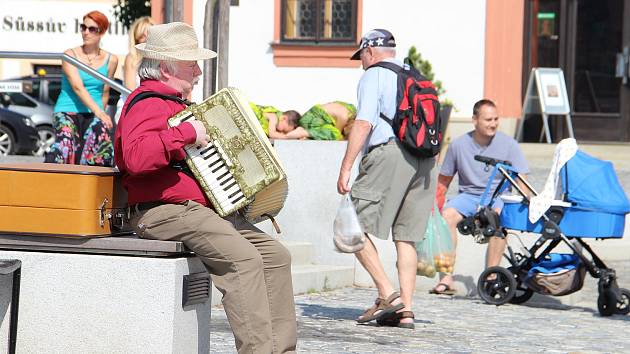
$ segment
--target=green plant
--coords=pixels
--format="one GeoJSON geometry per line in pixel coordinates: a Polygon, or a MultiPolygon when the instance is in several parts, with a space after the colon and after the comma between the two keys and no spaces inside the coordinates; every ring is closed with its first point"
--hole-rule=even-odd
{"type": "Polygon", "coordinates": [[[419,72],[429,80],[432,81],[436,88],[439,96],[441,100],[441,105],[447,105],[454,106],[452,101],[443,97],[446,92],[442,85],[442,81],[438,80],[435,80],[435,75],[432,69],[431,63],[427,60],[423,58],[420,52],[418,52],[415,46],[411,46],[408,52],[407,57],[411,65],[415,67],[419,72]]]}
{"type": "Polygon", "coordinates": [[[332,290],[329,286],[329,280],[328,276],[325,276],[324,283],[322,290],[323,291],[328,291],[332,290]]]}
{"type": "Polygon", "coordinates": [[[151,16],[151,5],[149,0],[117,0],[117,4],[113,5],[115,17],[123,24],[125,28],[129,29],[132,22],[136,19],[143,16],[151,16]]]}

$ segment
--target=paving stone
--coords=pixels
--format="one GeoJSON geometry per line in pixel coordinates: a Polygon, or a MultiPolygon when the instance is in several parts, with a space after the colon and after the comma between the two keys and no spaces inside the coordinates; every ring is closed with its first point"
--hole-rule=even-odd
{"type": "MultiPolygon", "coordinates": [[[[601,317],[597,310],[597,281],[588,276],[575,306],[542,302],[497,306],[488,305],[478,298],[440,296],[418,293],[414,295],[415,330],[384,327],[379,327],[374,324],[359,325],[353,320],[376,299],[376,290],[361,288],[346,288],[328,292],[295,296],[298,321],[298,352],[303,353],[507,353],[515,352],[528,353],[630,353],[630,316],[614,315],[610,317],[601,317]]],[[[211,353],[235,353],[233,338],[222,308],[215,306],[212,310],[211,331],[211,353]]],[[[617,270],[619,284],[630,288],[630,261],[609,262],[609,266],[617,270]]]]}

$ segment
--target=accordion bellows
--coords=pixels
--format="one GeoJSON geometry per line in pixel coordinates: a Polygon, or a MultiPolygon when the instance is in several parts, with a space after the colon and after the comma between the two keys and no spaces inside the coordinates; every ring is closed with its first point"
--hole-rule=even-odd
{"type": "Polygon", "coordinates": [[[168,120],[169,126],[176,126],[186,121],[197,120],[205,125],[210,144],[205,147],[190,145],[185,147],[187,155],[186,161],[217,213],[223,217],[242,209],[246,218],[252,222],[259,222],[266,216],[275,217],[282,209],[288,193],[288,187],[286,175],[276,154],[249,104],[236,88],[225,88],[198,104],[193,104],[168,120]]]}

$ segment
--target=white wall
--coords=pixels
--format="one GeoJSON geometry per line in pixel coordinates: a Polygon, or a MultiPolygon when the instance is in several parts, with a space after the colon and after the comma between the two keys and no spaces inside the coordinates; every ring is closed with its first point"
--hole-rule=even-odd
{"type": "Polygon", "coordinates": [[[273,40],[274,23],[273,0],[253,0],[251,1],[241,1],[239,7],[232,7],[230,13],[229,84],[240,88],[255,103],[273,105],[283,110],[294,109],[303,112],[316,103],[323,103],[333,100],[356,102],[356,85],[361,74],[361,69],[321,68],[296,68],[276,67],[273,63],[273,55],[270,44],[273,40]]]}
{"type": "MultiPolygon", "coordinates": [[[[460,111],[453,114],[459,116],[471,116],[471,106],[483,95],[483,79],[485,15],[485,0],[446,0],[440,1],[418,0],[363,0],[363,32],[373,28],[383,27],[392,31],[398,43],[398,58],[404,58],[410,46],[415,45],[425,58],[431,61],[437,79],[442,80],[447,92],[447,97],[454,101],[460,111]]],[[[274,20],[273,0],[247,0],[230,9],[229,85],[240,88],[255,103],[273,105],[281,109],[296,109],[303,112],[314,104],[335,100],[356,102],[356,85],[362,73],[361,68],[298,68],[276,67],[273,63],[273,54],[270,44],[273,40],[274,20]]],[[[193,12],[194,20],[198,33],[202,34],[204,0],[196,0],[193,12]]]]}
{"type": "Polygon", "coordinates": [[[483,96],[484,74],[485,0],[443,0],[439,1],[423,0],[391,0],[387,1],[365,0],[363,4],[363,32],[372,28],[385,28],[393,33],[397,41],[398,57],[403,58],[411,46],[415,46],[425,59],[431,62],[436,79],[443,81],[443,86],[447,91],[445,96],[452,100],[460,112],[454,112],[454,116],[472,116],[472,105],[483,96]]]}

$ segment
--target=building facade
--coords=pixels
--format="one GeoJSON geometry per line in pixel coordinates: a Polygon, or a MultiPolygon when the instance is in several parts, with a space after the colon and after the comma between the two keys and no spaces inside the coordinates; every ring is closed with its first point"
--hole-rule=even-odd
{"type": "MultiPolygon", "coordinates": [[[[469,129],[473,103],[483,97],[495,100],[502,118],[505,131],[514,134],[517,118],[521,118],[524,93],[531,69],[537,67],[554,67],[563,69],[576,137],[579,141],[630,142],[630,83],[628,61],[630,54],[630,0],[449,0],[439,1],[415,0],[231,0],[229,24],[228,85],[238,87],[254,102],[303,112],[314,104],[337,100],[355,103],[357,82],[362,72],[359,62],[347,60],[363,32],[373,28],[386,28],[396,36],[398,57],[403,59],[412,45],[432,64],[436,79],[441,80],[446,91],[445,96],[456,105],[451,118],[452,136],[469,129]]],[[[80,42],[80,35],[75,31],[81,15],[95,8],[112,15],[113,0],[76,1],[2,0],[12,4],[1,8],[0,50],[60,52],[80,42]],[[43,9],[33,13],[34,6],[43,9]]],[[[164,4],[174,4],[179,7],[178,16],[195,27],[201,37],[205,16],[206,0],[151,0],[152,16],[159,22],[165,18],[164,4]]],[[[32,73],[43,62],[1,60],[0,79],[32,73]]],[[[126,54],[126,33],[117,23],[103,42],[104,48],[122,56],[126,54]]],[[[539,116],[528,116],[525,122],[525,139],[538,141],[541,125],[539,116]]],[[[551,117],[552,136],[557,140],[568,135],[562,120],[551,117]]],[[[202,90],[198,87],[192,98],[198,100],[202,99],[202,90]]]]}

